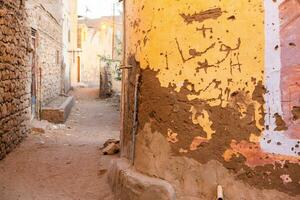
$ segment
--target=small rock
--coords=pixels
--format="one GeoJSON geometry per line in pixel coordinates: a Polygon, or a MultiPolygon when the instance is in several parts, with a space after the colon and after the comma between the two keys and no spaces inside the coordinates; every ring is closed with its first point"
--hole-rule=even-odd
{"type": "Polygon", "coordinates": [[[118,153],[120,151],[120,147],[119,144],[114,143],[110,143],[107,147],[105,147],[102,151],[104,155],[112,155],[118,153]]]}
{"type": "Polygon", "coordinates": [[[108,139],[103,145],[102,149],[105,148],[112,143],[117,144],[121,143],[120,142],[119,140],[113,139],[108,139]]]}
{"type": "Polygon", "coordinates": [[[66,125],[64,124],[60,124],[58,125],[59,129],[65,129],[66,127],[66,125]]]}
{"type": "Polygon", "coordinates": [[[100,176],[104,175],[107,171],[106,169],[102,169],[98,171],[98,176],[100,176]]]}
{"type": "Polygon", "coordinates": [[[52,130],[57,130],[58,128],[58,126],[57,125],[53,125],[52,128],[52,130]]]}
{"type": "Polygon", "coordinates": [[[37,127],[33,127],[31,128],[32,132],[37,133],[44,134],[45,133],[45,129],[37,127]]]}

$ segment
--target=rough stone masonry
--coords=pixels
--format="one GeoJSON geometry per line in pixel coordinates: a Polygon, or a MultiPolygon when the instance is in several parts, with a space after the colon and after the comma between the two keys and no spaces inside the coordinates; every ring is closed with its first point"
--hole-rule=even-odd
{"type": "Polygon", "coordinates": [[[6,154],[16,147],[28,132],[27,123],[30,110],[30,74],[29,59],[28,55],[31,48],[29,46],[29,33],[24,25],[25,17],[24,0],[0,0],[0,160],[4,158],[6,154]]]}
{"type": "Polygon", "coordinates": [[[61,64],[62,60],[62,46],[63,48],[62,39],[62,26],[61,21],[62,11],[61,0],[46,1],[44,0],[26,0],[25,9],[26,7],[27,18],[26,27],[36,30],[36,36],[37,44],[35,48],[37,67],[35,68],[36,78],[40,81],[39,86],[35,87],[37,91],[41,90],[41,96],[37,97],[37,101],[41,101],[43,107],[60,95],[59,94],[62,92],[62,68],[61,64]]]}

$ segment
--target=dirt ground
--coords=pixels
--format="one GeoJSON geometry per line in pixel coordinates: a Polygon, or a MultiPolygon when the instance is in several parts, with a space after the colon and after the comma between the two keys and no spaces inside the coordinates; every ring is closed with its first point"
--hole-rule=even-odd
{"type": "Polygon", "coordinates": [[[97,89],[82,88],[74,90],[73,94],[76,98],[76,105],[74,106],[69,118],[65,125],[54,125],[47,122],[33,122],[34,126],[41,127],[46,130],[45,133],[34,132],[28,136],[20,146],[0,162],[0,200],[109,200],[114,198],[107,183],[106,172],[110,162],[115,156],[104,156],[99,149],[106,140],[110,138],[119,139],[119,115],[117,101],[112,99],[106,100],[101,100],[97,99],[98,95],[97,89]]]}

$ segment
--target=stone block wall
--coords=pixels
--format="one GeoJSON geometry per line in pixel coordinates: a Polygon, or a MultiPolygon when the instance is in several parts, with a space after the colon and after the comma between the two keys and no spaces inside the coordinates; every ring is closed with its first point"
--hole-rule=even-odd
{"type": "Polygon", "coordinates": [[[28,54],[29,49],[28,42],[28,32],[24,25],[25,16],[24,7],[24,1],[20,0],[0,0],[0,160],[4,158],[6,154],[16,147],[17,144],[25,137],[27,132],[28,132],[27,123],[30,110],[30,68],[28,64],[29,59],[28,54]]]}
{"type": "Polygon", "coordinates": [[[48,103],[62,92],[62,50],[63,47],[62,42],[62,5],[60,0],[49,1],[39,0],[26,0],[26,8],[28,16],[27,24],[28,28],[32,28],[36,30],[37,44],[36,48],[37,62],[37,69],[36,69],[38,76],[40,76],[39,70],[41,69],[41,77],[37,77],[42,82],[37,84],[42,86],[36,90],[41,90],[41,101],[43,105],[48,103]]]}

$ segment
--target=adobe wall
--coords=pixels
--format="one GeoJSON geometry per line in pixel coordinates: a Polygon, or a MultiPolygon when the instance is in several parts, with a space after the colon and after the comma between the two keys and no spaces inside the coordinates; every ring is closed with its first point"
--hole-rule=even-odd
{"type": "Polygon", "coordinates": [[[25,2],[21,0],[0,0],[0,160],[4,158],[6,154],[13,150],[26,135],[28,131],[27,123],[29,119],[30,108],[30,74],[29,59],[28,55],[31,48],[29,46],[29,34],[28,30],[25,26],[26,17],[23,3],[25,2]]]}
{"type": "Polygon", "coordinates": [[[134,162],[135,169],[144,174],[168,181],[175,188],[178,199],[214,199],[218,183],[224,187],[225,197],[229,199],[300,199],[300,163],[299,106],[298,83],[294,76],[299,75],[299,56],[286,56],[287,50],[296,53],[299,43],[297,31],[300,26],[297,16],[297,9],[288,10],[300,6],[298,1],[275,1],[261,0],[247,1],[216,0],[199,2],[195,0],[177,1],[165,1],[153,0],[139,1],[127,0],[126,5],[126,64],[129,69],[125,70],[123,77],[129,77],[129,81],[125,84],[124,91],[122,150],[123,156],[131,160],[132,144],[132,125],[135,79],[137,72],[141,77],[139,89],[138,128],[134,162]],[[292,27],[286,29],[286,23],[292,27]]]}

